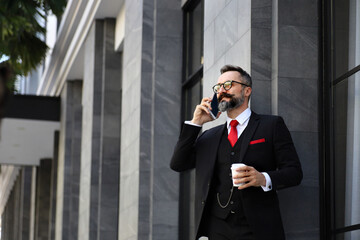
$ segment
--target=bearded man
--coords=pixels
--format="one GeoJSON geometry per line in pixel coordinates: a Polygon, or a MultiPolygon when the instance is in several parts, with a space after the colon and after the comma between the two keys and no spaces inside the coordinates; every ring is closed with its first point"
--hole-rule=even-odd
{"type": "Polygon", "coordinates": [[[217,83],[213,88],[219,102],[218,107],[221,112],[227,112],[227,120],[224,124],[205,131],[199,136],[203,124],[213,120],[210,113],[212,98],[204,98],[194,111],[192,121],[185,121],[171,160],[170,167],[174,170],[179,172],[196,168],[195,225],[197,231],[196,239],[205,236],[212,240],[280,240],[285,239],[284,231],[280,213],[277,190],[300,184],[302,177],[301,165],[290,134],[282,118],[278,116],[259,115],[249,109],[249,101],[252,91],[252,81],[250,75],[240,67],[231,65],[226,65],[220,70],[221,74],[217,83]],[[243,163],[244,166],[237,168],[232,175],[230,168],[233,163],[243,163]]]}

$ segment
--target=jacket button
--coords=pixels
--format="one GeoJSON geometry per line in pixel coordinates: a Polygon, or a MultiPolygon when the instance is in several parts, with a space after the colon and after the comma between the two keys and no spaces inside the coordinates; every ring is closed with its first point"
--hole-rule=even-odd
{"type": "Polygon", "coordinates": [[[232,157],[235,153],[233,152],[231,152],[232,157]]]}
{"type": "Polygon", "coordinates": [[[205,201],[204,201],[201,202],[203,206],[205,203],[205,201]]]}

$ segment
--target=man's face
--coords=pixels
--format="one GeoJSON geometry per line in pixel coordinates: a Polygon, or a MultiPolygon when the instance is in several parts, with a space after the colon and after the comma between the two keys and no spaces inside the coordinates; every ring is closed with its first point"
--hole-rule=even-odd
{"type": "MultiPolygon", "coordinates": [[[[240,84],[236,83],[232,83],[231,89],[227,90],[225,90],[222,86],[220,89],[217,96],[219,101],[219,110],[223,112],[229,110],[239,107],[244,104],[245,100],[245,89],[246,87],[240,84]]],[[[229,71],[224,73],[219,77],[218,82],[220,84],[225,82],[226,81],[233,80],[235,81],[244,83],[244,81],[242,81],[241,74],[236,71],[229,71]]]]}

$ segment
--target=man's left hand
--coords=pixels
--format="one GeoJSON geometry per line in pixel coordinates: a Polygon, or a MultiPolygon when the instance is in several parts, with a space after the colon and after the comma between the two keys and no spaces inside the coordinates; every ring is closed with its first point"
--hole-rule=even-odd
{"type": "Polygon", "coordinates": [[[265,187],[266,185],[266,180],[264,175],[256,170],[254,167],[248,166],[243,166],[236,169],[237,174],[234,174],[233,178],[235,179],[234,183],[245,183],[245,184],[238,187],[239,191],[240,190],[250,187],[258,187],[262,186],[265,187]]]}

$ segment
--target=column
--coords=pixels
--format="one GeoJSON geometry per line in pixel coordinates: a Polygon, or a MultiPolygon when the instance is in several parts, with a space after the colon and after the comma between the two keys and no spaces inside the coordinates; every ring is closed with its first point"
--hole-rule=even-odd
{"type": "Polygon", "coordinates": [[[124,47],[124,79],[122,87],[122,110],[120,186],[119,239],[177,239],[178,203],[178,174],[170,170],[169,163],[173,149],[179,134],[181,102],[182,50],[182,14],[180,2],[175,0],[165,1],[152,1],[126,0],[125,4],[126,8],[126,23],[124,47]]]}
{"type": "Polygon", "coordinates": [[[21,222],[20,217],[21,213],[20,209],[21,203],[21,179],[22,177],[20,173],[16,178],[16,179],[13,186],[8,198],[7,201],[6,205],[2,214],[2,225],[1,227],[2,233],[1,239],[7,240],[18,239],[20,239],[19,238],[21,234],[21,228],[19,228],[21,222]]]}
{"type": "Polygon", "coordinates": [[[50,238],[58,240],[63,239],[77,239],[78,217],[79,201],[78,203],[79,191],[80,157],[82,125],[82,107],[81,103],[82,89],[82,80],[68,80],[65,84],[61,94],[61,112],[60,131],[59,136],[54,135],[55,141],[58,136],[58,146],[55,146],[54,151],[55,158],[52,179],[52,199],[51,223],[50,238]]]}
{"type": "Polygon", "coordinates": [[[53,161],[51,173],[51,187],[50,192],[51,190],[50,199],[50,223],[49,240],[55,240],[55,236],[56,216],[56,206],[57,186],[58,166],[59,146],[59,135],[60,135],[59,131],[56,131],[54,135],[54,148],[53,161]]]}
{"type": "Polygon", "coordinates": [[[99,174],[98,179],[99,183],[98,194],[98,217],[99,221],[97,225],[98,231],[98,237],[89,239],[105,240],[110,239],[117,239],[118,235],[118,217],[119,195],[120,149],[121,103],[121,79],[122,71],[121,54],[114,51],[115,29],[115,19],[106,19],[102,22],[104,31],[102,42],[103,42],[102,50],[104,54],[102,68],[103,73],[102,82],[101,124],[100,129],[100,154],[99,169],[93,168],[99,174]]]}
{"type": "Polygon", "coordinates": [[[26,240],[30,239],[30,219],[31,199],[31,195],[32,173],[32,167],[28,166],[26,166],[22,168],[21,173],[22,186],[21,187],[21,196],[20,217],[20,227],[19,225],[20,233],[19,240],[26,240]]]}
{"type": "Polygon", "coordinates": [[[81,156],[80,196],[79,215],[79,228],[78,232],[82,239],[117,239],[118,230],[119,180],[120,150],[120,146],[121,78],[121,54],[114,51],[114,43],[115,19],[106,19],[104,20],[96,20],[90,32],[85,44],[85,58],[87,61],[84,71],[84,84],[82,101],[83,107],[83,126],[81,156]]]}
{"type": "Polygon", "coordinates": [[[37,167],[36,191],[35,210],[35,240],[48,240],[49,233],[50,219],[50,189],[51,171],[52,159],[41,159],[40,162],[40,166],[37,167]]]}
{"type": "Polygon", "coordinates": [[[63,143],[63,158],[59,159],[58,164],[58,169],[63,169],[58,174],[58,179],[63,186],[62,198],[63,204],[62,211],[57,213],[62,215],[62,239],[71,240],[77,239],[78,228],[79,192],[81,148],[82,118],[82,107],[81,103],[82,95],[82,80],[68,80],[65,85],[65,89],[62,94],[62,117],[64,120],[62,130],[64,135],[62,139],[63,143]]]}

